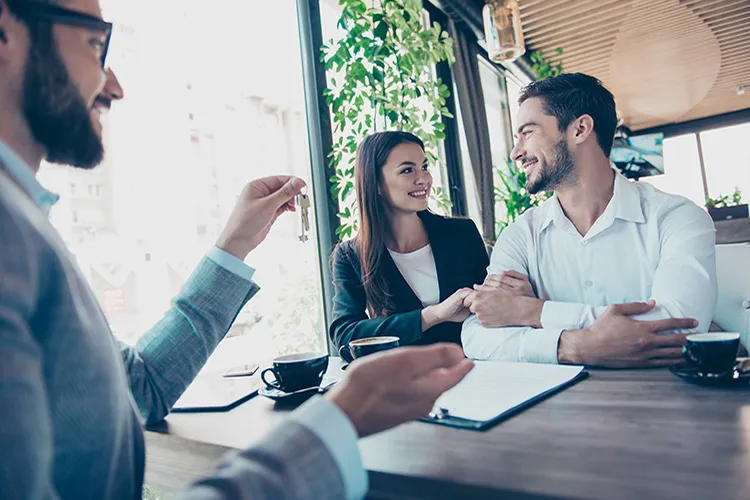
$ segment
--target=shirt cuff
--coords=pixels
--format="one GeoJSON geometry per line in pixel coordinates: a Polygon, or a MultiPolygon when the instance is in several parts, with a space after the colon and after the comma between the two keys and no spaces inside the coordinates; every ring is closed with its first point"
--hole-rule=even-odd
{"type": "Polygon", "coordinates": [[[321,440],[332,455],[340,470],[347,500],[361,500],[366,494],[369,486],[367,474],[362,464],[358,446],[358,436],[351,422],[336,406],[320,396],[316,396],[290,415],[293,420],[307,428],[321,440]]]}
{"type": "Polygon", "coordinates": [[[215,246],[209,250],[206,256],[215,263],[230,272],[248,281],[251,281],[254,274],[255,270],[236,257],[215,246]]]}
{"type": "Polygon", "coordinates": [[[561,329],[545,329],[538,329],[530,330],[523,335],[519,352],[519,362],[558,364],[558,349],[559,339],[563,330],[561,329]]]}
{"type": "Polygon", "coordinates": [[[569,330],[575,330],[585,327],[584,322],[584,309],[581,304],[573,303],[550,301],[544,301],[541,317],[541,324],[543,328],[569,330]]]}

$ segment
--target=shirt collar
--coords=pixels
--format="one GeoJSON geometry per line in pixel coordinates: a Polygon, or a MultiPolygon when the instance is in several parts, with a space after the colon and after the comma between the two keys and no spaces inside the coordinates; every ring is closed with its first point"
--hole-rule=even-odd
{"type": "Polygon", "coordinates": [[[543,231],[554,221],[559,228],[563,222],[567,220],[567,219],[563,212],[556,193],[551,198],[544,203],[544,211],[545,209],[544,218],[539,232],[543,231]]]}
{"type": "Polygon", "coordinates": [[[612,211],[613,218],[616,218],[637,223],[644,223],[646,219],[643,210],[642,202],[639,189],[634,182],[627,180],[619,171],[615,170],[614,194],[610,204],[612,211]]]}
{"type": "Polygon", "coordinates": [[[38,182],[31,168],[12,150],[0,139],[0,163],[4,165],[11,177],[42,210],[48,216],[51,208],[59,199],[58,195],[47,190],[38,182]]]}
{"type": "MultiPolygon", "coordinates": [[[[615,170],[615,175],[613,196],[604,212],[600,218],[612,220],[616,218],[637,223],[644,223],[645,219],[639,189],[634,183],[627,180],[620,172],[615,170]]],[[[545,204],[545,215],[539,232],[544,231],[553,221],[557,227],[564,227],[570,224],[562,209],[556,194],[554,194],[545,204]]]]}

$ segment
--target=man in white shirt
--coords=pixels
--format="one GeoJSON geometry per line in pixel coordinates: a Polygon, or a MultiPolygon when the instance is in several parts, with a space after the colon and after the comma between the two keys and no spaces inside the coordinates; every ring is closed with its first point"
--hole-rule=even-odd
{"type": "Polygon", "coordinates": [[[565,74],[529,85],[519,98],[518,141],[510,156],[526,170],[528,191],[533,194],[554,189],[554,195],[539,207],[529,210],[500,234],[492,255],[487,281],[465,300],[474,314],[463,324],[462,337],[465,352],[470,358],[543,363],[571,363],[614,367],[661,366],[678,363],[685,335],[662,333],[693,329],[707,332],[717,300],[714,225],[705,211],[683,197],[666,194],[645,183],[630,182],[612,168],[609,159],[617,121],[614,97],[596,78],[577,73],[565,74]]]}

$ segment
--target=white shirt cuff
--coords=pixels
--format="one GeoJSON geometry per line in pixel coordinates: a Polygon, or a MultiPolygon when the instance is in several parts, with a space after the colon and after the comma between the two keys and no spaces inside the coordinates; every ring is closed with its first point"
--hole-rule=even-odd
{"type": "Polygon", "coordinates": [[[558,364],[558,345],[562,329],[546,329],[535,329],[527,331],[523,336],[519,351],[519,362],[558,364]]]}
{"type": "Polygon", "coordinates": [[[542,328],[549,329],[575,330],[585,327],[583,318],[584,312],[581,304],[573,303],[550,301],[549,300],[544,302],[541,318],[542,328]]]}
{"type": "Polygon", "coordinates": [[[291,414],[290,418],[309,429],[322,441],[332,455],[340,470],[347,500],[361,500],[366,494],[369,486],[367,474],[362,464],[358,446],[358,436],[352,424],[340,409],[325,399],[319,396],[315,396],[291,414]]]}
{"type": "Polygon", "coordinates": [[[248,281],[251,281],[254,274],[255,270],[236,257],[215,246],[209,250],[206,256],[215,263],[232,273],[248,281]]]}

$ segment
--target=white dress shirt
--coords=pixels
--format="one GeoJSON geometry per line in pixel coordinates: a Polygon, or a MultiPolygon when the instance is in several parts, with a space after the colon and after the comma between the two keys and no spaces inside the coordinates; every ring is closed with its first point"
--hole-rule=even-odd
{"type": "Polygon", "coordinates": [[[434,255],[430,244],[413,252],[407,253],[399,253],[388,249],[389,253],[401,274],[412,290],[424,306],[434,305],[439,303],[440,294],[439,289],[439,284],[434,255]]]}
{"type": "Polygon", "coordinates": [[[714,225],[707,213],[686,198],[661,192],[649,184],[629,181],[616,172],[613,197],[605,210],[585,236],[581,236],[564,213],[555,195],[541,206],[529,210],[501,233],[492,255],[487,274],[499,274],[507,270],[515,270],[528,276],[539,298],[545,300],[541,317],[542,329],[524,327],[484,328],[473,315],[462,326],[462,343],[469,358],[525,362],[556,363],[559,338],[563,330],[581,329],[592,325],[608,305],[653,299],[658,304],[653,310],[633,318],[646,320],[683,317],[696,318],[699,322],[698,331],[708,331],[717,299],[714,225]]]}
{"type": "MultiPolygon", "coordinates": [[[[314,398],[289,416],[315,433],[328,449],[339,467],[344,484],[347,500],[363,499],[368,489],[368,478],[361,461],[358,445],[358,436],[352,424],[340,409],[323,398],[314,398]]],[[[19,156],[0,140],[0,158],[11,176],[31,197],[47,216],[51,207],[59,200],[59,196],[46,190],[36,179],[32,171],[19,156]]],[[[217,247],[212,247],[207,254],[207,257],[230,272],[250,281],[255,271],[241,260],[217,247]]]]}

